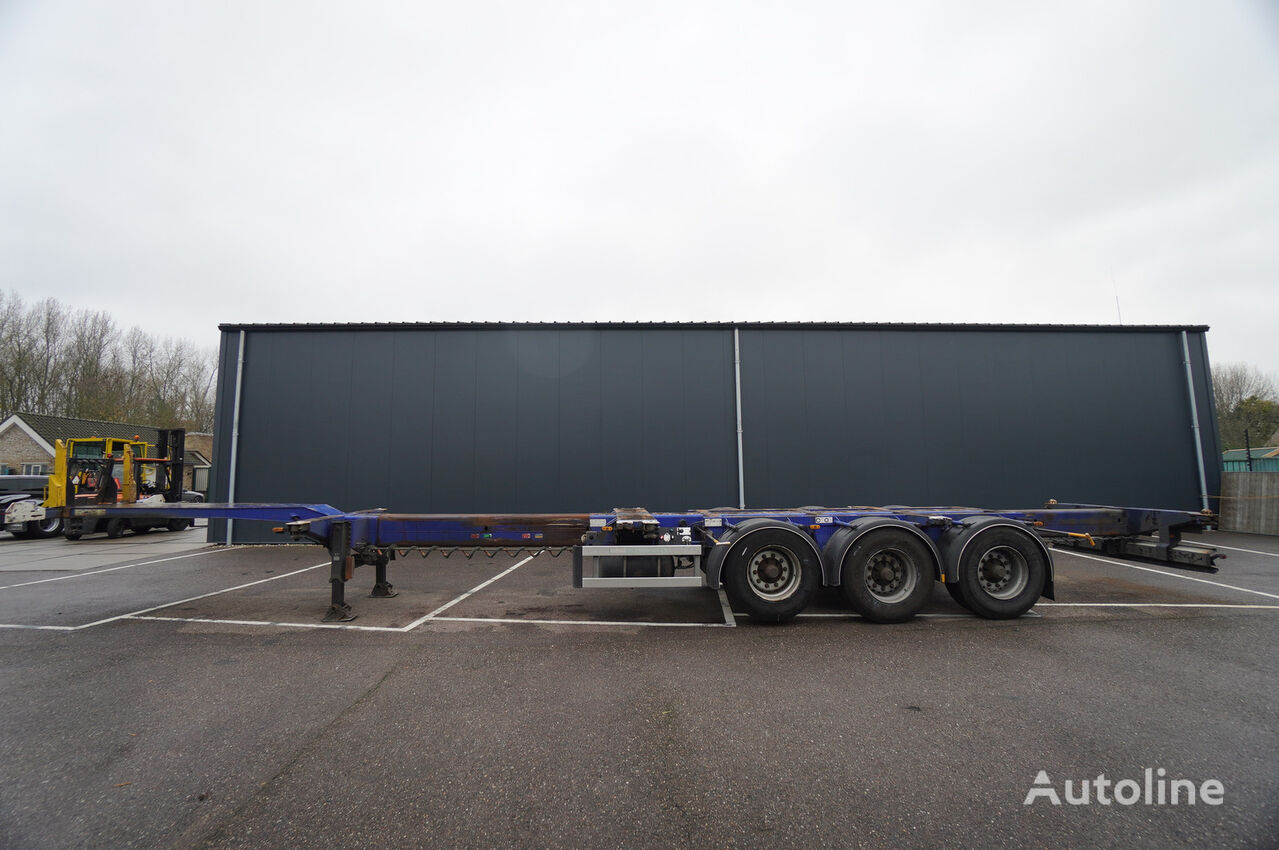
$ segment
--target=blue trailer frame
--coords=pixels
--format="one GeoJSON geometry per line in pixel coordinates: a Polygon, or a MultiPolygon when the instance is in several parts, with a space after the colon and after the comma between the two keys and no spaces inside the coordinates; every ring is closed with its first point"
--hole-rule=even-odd
{"type": "Polygon", "coordinates": [[[1216,572],[1216,549],[1182,542],[1181,532],[1213,525],[1212,513],[1055,503],[1034,509],[989,510],[964,507],[810,507],[777,510],[717,509],[655,514],[639,507],[586,514],[399,514],[378,510],[346,512],[325,504],[214,504],[177,502],[158,506],[79,505],[63,509],[65,518],[126,516],[142,512],[157,516],[272,522],[279,533],[325,546],[330,555],[330,602],[325,621],[346,621],[355,617],[345,598],[345,584],[359,565],[375,566],[374,599],[397,595],[387,577],[388,563],[412,550],[456,552],[572,551],[574,587],[698,587],[725,590],[735,608],[762,622],[787,622],[804,609],[820,586],[841,587],[852,608],[872,622],[899,622],[913,616],[928,597],[934,581],[941,582],[956,601],[981,617],[1008,618],[1024,615],[1040,597],[1054,598],[1052,559],[1048,544],[1091,548],[1114,556],[1156,560],[1171,565],[1216,572]]]}

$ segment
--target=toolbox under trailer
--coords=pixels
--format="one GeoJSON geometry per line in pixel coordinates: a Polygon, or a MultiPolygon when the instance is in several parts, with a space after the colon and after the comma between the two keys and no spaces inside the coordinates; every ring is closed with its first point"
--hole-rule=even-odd
{"type": "Polygon", "coordinates": [[[156,507],[96,506],[70,509],[67,516],[123,516],[142,510],[174,517],[266,521],[294,540],[323,544],[329,552],[331,599],[325,621],[346,621],[355,616],[345,599],[345,585],[360,564],[376,568],[372,598],[396,595],[388,577],[388,564],[412,551],[467,555],[572,550],[574,587],[724,589],[734,608],[757,621],[779,623],[792,619],[809,604],[820,586],[837,586],[856,612],[875,623],[901,622],[916,615],[938,581],[956,601],[978,616],[995,619],[1019,617],[1041,597],[1054,598],[1051,544],[1085,547],[1119,557],[1134,557],[1212,572],[1220,555],[1213,548],[1182,542],[1181,532],[1209,526],[1211,513],[1050,503],[1039,509],[997,510],[951,507],[808,507],[786,510],[717,509],[657,514],[638,507],[591,514],[398,514],[379,510],[344,512],[327,505],[277,504],[172,504],[156,507]]]}

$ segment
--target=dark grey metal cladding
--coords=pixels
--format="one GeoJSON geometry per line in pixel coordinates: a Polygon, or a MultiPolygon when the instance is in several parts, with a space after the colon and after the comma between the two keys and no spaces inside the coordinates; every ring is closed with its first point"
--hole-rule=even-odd
{"type": "MultiPolygon", "coordinates": [[[[236,494],[241,501],[321,501],[351,509],[382,507],[405,512],[568,512],[639,503],[671,509],[733,503],[736,483],[730,332],[722,330],[461,327],[420,329],[319,329],[247,332],[236,494]]],[[[236,331],[224,333],[219,405],[219,463],[226,468],[234,390],[236,331]]],[[[236,527],[236,540],[272,539],[264,528],[236,527]]]]}
{"type": "MultiPolygon", "coordinates": [[[[247,326],[236,496],[240,501],[322,502],[348,509],[383,507],[402,512],[584,512],[639,504],[656,512],[737,504],[732,325],[467,325],[373,326],[247,326]]],[[[966,503],[995,508],[1034,506],[1050,496],[1063,501],[1198,508],[1199,489],[1179,328],[812,325],[741,325],[746,496],[749,506],[966,503]]],[[[239,326],[223,327],[212,499],[225,500],[239,326]]],[[[1203,327],[1188,332],[1205,458],[1219,457],[1203,327]]],[[[236,540],[273,539],[266,529],[243,523],[236,540]]],[[[1206,488],[1217,494],[1220,472],[1208,463],[1206,488]]]]}
{"type": "MultiPolygon", "coordinates": [[[[978,504],[989,507],[1036,504],[1051,497],[1068,501],[1085,492],[1092,503],[1197,507],[1199,490],[1179,331],[1122,333],[1111,330],[926,329],[849,331],[798,328],[742,330],[743,404],[747,498],[752,506],[803,504],[978,504]]],[[[1202,362],[1196,362],[1199,395],[1208,392],[1202,362]]],[[[1200,404],[1201,427],[1215,440],[1215,430],[1200,404]]],[[[1191,350],[1203,355],[1201,332],[1191,350]]],[[[1205,456],[1216,456],[1205,438],[1205,456]]]]}

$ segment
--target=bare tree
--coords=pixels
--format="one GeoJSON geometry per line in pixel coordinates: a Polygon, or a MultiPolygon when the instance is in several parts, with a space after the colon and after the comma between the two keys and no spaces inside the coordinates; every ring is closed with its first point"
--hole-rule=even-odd
{"type": "Polygon", "coordinates": [[[1252,397],[1273,401],[1279,401],[1279,392],[1276,388],[1275,379],[1247,363],[1227,363],[1214,366],[1212,370],[1212,379],[1215,402],[1219,413],[1233,410],[1243,400],[1252,397]]]}
{"type": "Polygon", "coordinates": [[[1279,408],[1279,389],[1275,379],[1247,363],[1226,363],[1214,367],[1212,371],[1214,398],[1217,410],[1219,434],[1225,449],[1242,448],[1249,442],[1258,446],[1268,441],[1279,425],[1276,412],[1279,408]]]}
{"type": "Polygon", "coordinates": [[[126,405],[121,397],[125,383],[122,379],[122,359],[117,345],[120,334],[109,314],[103,312],[81,311],[72,316],[69,336],[66,343],[66,361],[64,367],[65,391],[65,406],[68,415],[111,421],[121,421],[126,405]]]}
{"type": "Polygon", "coordinates": [[[29,306],[15,293],[0,292],[0,415],[21,411],[212,431],[217,352],[196,347],[187,340],[160,339],[136,327],[123,332],[107,312],[81,311],[72,313],[56,299],[46,299],[29,306]]]}

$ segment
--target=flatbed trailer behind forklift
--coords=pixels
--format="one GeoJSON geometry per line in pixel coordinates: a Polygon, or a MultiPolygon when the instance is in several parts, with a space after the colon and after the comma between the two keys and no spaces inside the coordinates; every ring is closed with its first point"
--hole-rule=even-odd
{"type": "Polygon", "coordinates": [[[128,529],[139,535],[161,527],[176,531],[190,527],[191,518],[159,514],[142,508],[185,500],[189,495],[202,502],[200,494],[183,492],[182,483],[185,443],[185,429],[160,429],[155,447],[137,438],[99,437],[56,439],[54,469],[43,488],[43,495],[7,501],[3,506],[6,529],[25,528],[28,536],[45,537],[61,533],[69,540],[79,540],[83,535],[105,530],[108,537],[119,537],[128,529]],[[119,505],[129,509],[108,517],[85,506],[119,505]],[[160,456],[148,458],[147,454],[154,447],[160,456]]]}
{"type": "MultiPolygon", "coordinates": [[[[267,521],[294,540],[319,543],[329,550],[331,597],[326,622],[354,618],[343,592],[357,565],[375,566],[374,598],[396,595],[388,579],[388,563],[413,551],[494,555],[527,551],[572,552],[574,587],[675,587],[724,589],[735,608],[762,622],[786,622],[803,611],[820,586],[838,586],[856,612],[875,622],[900,622],[916,615],[938,580],[955,600],[979,616],[997,619],[1020,617],[1041,597],[1054,598],[1052,559],[1048,544],[1094,547],[1117,557],[1134,557],[1215,572],[1216,549],[1181,542],[1182,531],[1211,525],[1211,513],[1051,503],[1036,509],[996,510],[956,507],[808,507],[784,510],[716,509],[657,514],[638,507],[588,514],[401,514],[377,510],[345,512],[324,504],[170,504],[144,510],[169,517],[267,521]]],[[[125,517],[143,507],[96,506],[70,509],[78,516],[125,517]]]]}

